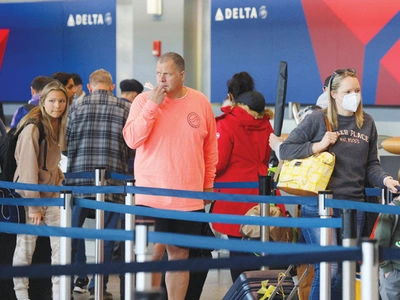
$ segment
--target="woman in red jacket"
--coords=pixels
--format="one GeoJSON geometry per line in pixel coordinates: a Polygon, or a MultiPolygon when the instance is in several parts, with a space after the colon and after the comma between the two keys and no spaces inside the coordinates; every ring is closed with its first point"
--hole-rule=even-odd
{"type": "MultiPolygon", "coordinates": [[[[270,156],[269,136],[274,131],[269,120],[273,117],[273,113],[270,109],[265,109],[265,100],[262,94],[254,90],[254,83],[250,75],[244,71],[235,75],[228,83],[229,98],[230,96],[233,105],[222,107],[223,114],[217,118],[218,160],[215,182],[258,182],[258,175],[267,175],[270,156]],[[236,97],[230,92],[230,88],[233,82],[236,82],[239,77],[242,80],[240,82],[243,86],[243,79],[248,82],[249,91],[240,94],[236,97]]],[[[212,213],[244,215],[247,211],[258,203],[239,202],[217,201],[213,204],[212,213]]],[[[230,238],[242,238],[239,228],[240,224],[231,224],[213,223],[212,226],[215,231],[225,234],[230,238]]],[[[217,192],[240,194],[258,194],[258,188],[240,188],[236,189],[221,189],[217,192]]],[[[231,270],[232,279],[234,282],[243,270],[231,270]]],[[[230,256],[245,255],[245,253],[231,252],[230,256]]]]}

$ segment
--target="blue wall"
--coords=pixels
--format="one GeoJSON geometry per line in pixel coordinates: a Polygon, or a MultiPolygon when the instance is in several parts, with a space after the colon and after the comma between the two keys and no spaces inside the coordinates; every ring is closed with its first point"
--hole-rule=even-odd
{"type": "Polygon", "coordinates": [[[103,68],[110,72],[115,79],[116,68],[116,0],[98,0],[94,1],[78,0],[76,1],[24,3],[17,3],[1,4],[0,15],[0,28],[9,29],[8,39],[4,54],[3,62],[0,72],[0,102],[25,102],[31,98],[29,87],[32,80],[39,75],[50,75],[59,71],[78,73],[86,83],[89,76],[96,69],[103,68]]]}
{"type": "Polygon", "coordinates": [[[289,74],[287,100],[304,104],[314,104],[320,94],[324,79],[340,68],[355,68],[362,85],[364,105],[400,105],[400,70],[399,66],[400,50],[400,1],[396,0],[365,0],[361,6],[359,1],[337,0],[333,1],[321,0],[287,0],[283,1],[263,0],[211,0],[211,98],[213,102],[220,102],[227,96],[226,81],[235,73],[246,70],[254,77],[258,90],[264,94],[268,103],[274,104],[278,69],[280,60],[287,62],[289,74]]]}

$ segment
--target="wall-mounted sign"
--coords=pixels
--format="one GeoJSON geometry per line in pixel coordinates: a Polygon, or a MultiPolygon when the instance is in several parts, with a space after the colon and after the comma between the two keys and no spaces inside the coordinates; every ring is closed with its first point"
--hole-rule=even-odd
{"type": "Polygon", "coordinates": [[[97,69],[103,68],[110,72],[115,80],[116,68],[116,0],[98,0],[94,1],[76,0],[77,1],[22,3],[16,3],[0,4],[0,102],[24,102],[30,99],[30,83],[36,76],[43,75],[49,76],[58,71],[77,73],[81,76],[85,87],[90,73],[97,69]]]}
{"type": "Polygon", "coordinates": [[[324,80],[338,68],[355,68],[362,84],[363,104],[368,105],[400,105],[400,1],[396,0],[324,0],[293,0],[283,1],[261,0],[211,0],[211,98],[213,102],[222,102],[227,93],[226,82],[235,73],[246,70],[254,77],[258,90],[263,93],[269,103],[274,104],[279,64],[281,60],[288,62],[288,86],[287,101],[299,102],[305,104],[314,104],[321,93],[324,80]]]}

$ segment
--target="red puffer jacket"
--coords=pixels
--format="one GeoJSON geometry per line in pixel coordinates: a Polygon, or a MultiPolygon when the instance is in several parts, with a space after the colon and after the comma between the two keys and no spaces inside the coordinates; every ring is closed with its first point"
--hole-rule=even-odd
{"type": "MultiPolygon", "coordinates": [[[[261,119],[256,119],[240,107],[223,107],[221,110],[225,113],[217,118],[218,156],[216,182],[258,182],[258,175],[267,175],[270,156],[269,137],[273,130],[268,115],[261,119]]],[[[216,201],[213,206],[212,213],[243,215],[257,203],[234,202],[224,201],[216,201]]],[[[214,230],[227,235],[240,237],[239,224],[231,224],[213,223],[212,226],[214,230]]],[[[249,194],[258,195],[258,188],[239,188],[237,189],[221,189],[216,192],[238,194],[249,194]]]]}

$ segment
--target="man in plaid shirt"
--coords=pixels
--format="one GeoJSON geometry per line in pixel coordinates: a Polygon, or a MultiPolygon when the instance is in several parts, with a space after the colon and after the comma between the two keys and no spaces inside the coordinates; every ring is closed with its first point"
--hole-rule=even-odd
{"type": "MultiPolygon", "coordinates": [[[[123,128],[128,116],[131,104],[116,97],[112,93],[115,86],[112,82],[111,74],[104,69],[100,69],[90,74],[88,88],[90,94],[82,99],[74,101],[69,111],[66,133],[68,152],[67,172],[93,172],[96,167],[104,167],[107,172],[113,172],[121,174],[128,174],[128,162],[132,152],[125,142],[122,133],[123,128]]],[[[89,213],[89,209],[73,207],[72,216],[72,227],[81,227],[89,213]]],[[[115,229],[119,221],[119,214],[105,211],[104,216],[104,228],[115,229]]],[[[104,241],[104,262],[111,262],[114,245],[114,241],[104,241]]],[[[85,186],[94,185],[93,179],[67,179],[66,185],[85,186]]],[[[124,203],[124,194],[105,194],[105,202],[124,203]]],[[[108,281],[108,276],[104,275],[104,299],[112,299],[112,294],[106,291],[106,285],[108,281]]],[[[78,239],[72,241],[72,259],[74,260],[78,245],[78,239]]],[[[108,179],[106,184],[113,185],[123,185],[124,182],[108,179]]],[[[74,196],[95,199],[95,194],[77,194],[74,196]]],[[[93,278],[88,286],[93,300],[94,282],[93,278]]]]}

